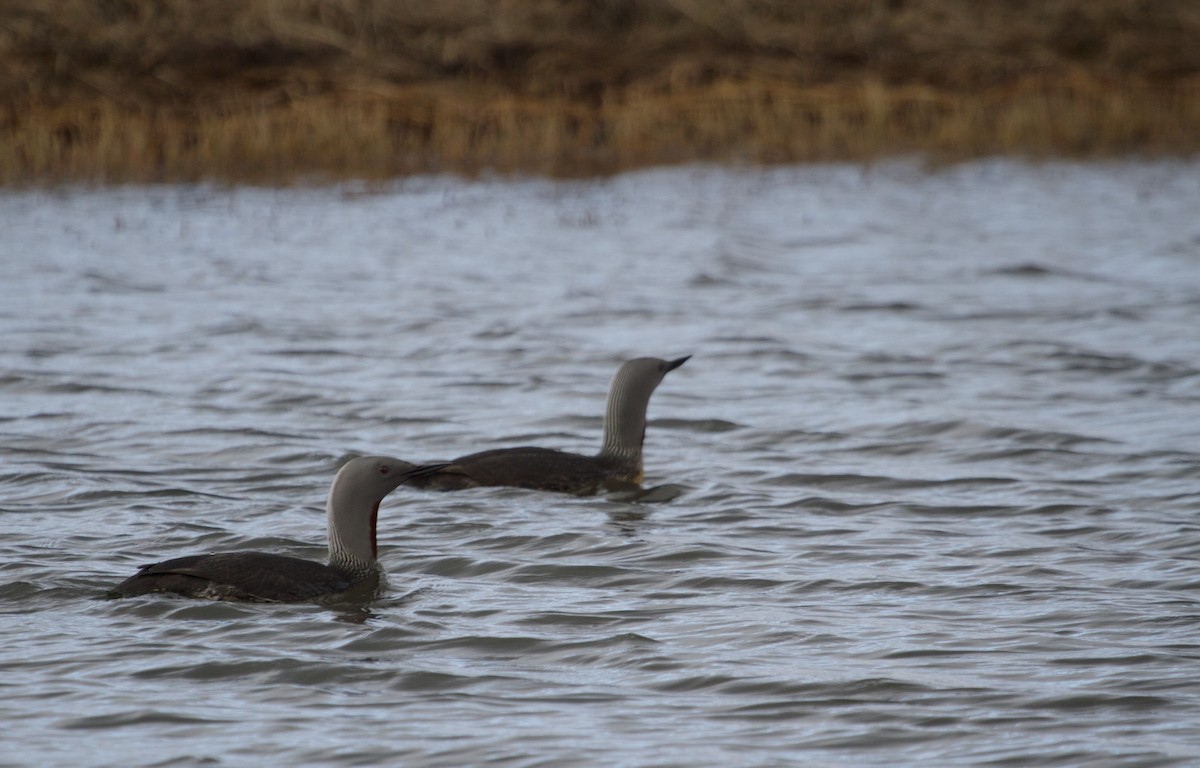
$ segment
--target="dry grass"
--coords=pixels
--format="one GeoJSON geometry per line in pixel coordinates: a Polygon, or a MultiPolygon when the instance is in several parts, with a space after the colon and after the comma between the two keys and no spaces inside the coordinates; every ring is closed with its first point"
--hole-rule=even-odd
{"type": "Polygon", "coordinates": [[[591,0],[144,0],[5,0],[0,12],[0,182],[218,179],[278,183],[302,179],[379,178],[421,171],[512,171],[576,175],[696,159],[761,163],[822,159],[860,159],[918,151],[952,159],[995,153],[1047,154],[1191,153],[1200,139],[1200,4],[1169,0],[591,0]]]}

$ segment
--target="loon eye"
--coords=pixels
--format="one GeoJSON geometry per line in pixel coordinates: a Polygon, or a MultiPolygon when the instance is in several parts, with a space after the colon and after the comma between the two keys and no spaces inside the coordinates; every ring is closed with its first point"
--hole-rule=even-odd
{"type": "Polygon", "coordinates": [[[390,466],[386,464],[379,464],[377,471],[381,476],[385,476],[389,474],[391,470],[390,466]]]}

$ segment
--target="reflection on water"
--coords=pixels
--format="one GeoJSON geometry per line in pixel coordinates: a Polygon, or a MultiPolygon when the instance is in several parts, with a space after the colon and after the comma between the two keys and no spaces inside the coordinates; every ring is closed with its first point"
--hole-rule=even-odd
{"type": "Polygon", "coordinates": [[[1200,166],[1167,161],[1084,165],[983,162],[930,172],[906,163],[730,172],[698,168],[649,171],[596,182],[410,180],[370,195],[347,189],[219,189],[205,186],[9,192],[0,197],[5,279],[0,285],[1,657],[14,765],[241,763],[471,765],[1193,765],[1200,757],[1196,633],[1200,576],[1200,166]],[[695,356],[653,395],[646,447],[647,487],[588,498],[492,488],[448,494],[401,489],[384,501],[379,528],[389,591],[368,606],[247,605],[162,599],[96,600],[140,563],[203,551],[256,548],[316,559],[324,557],[324,488],[346,454],[379,453],[426,461],[517,443],[597,450],[607,383],[622,358],[695,356]]]}

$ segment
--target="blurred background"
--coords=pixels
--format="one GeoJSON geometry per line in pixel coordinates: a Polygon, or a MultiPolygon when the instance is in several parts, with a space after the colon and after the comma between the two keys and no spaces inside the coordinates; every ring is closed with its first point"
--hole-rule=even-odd
{"type": "Polygon", "coordinates": [[[608,173],[645,165],[707,160],[752,163],[867,159],[913,151],[950,160],[998,154],[1092,156],[1194,152],[1200,137],[1200,4],[1175,0],[805,0],[447,0],[435,3],[408,0],[5,0],[0,12],[0,183],[52,180],[134,181],[241,180],[284,183],[304,179],[380,178],[416,172],[526,172],[564,177],[608,173]]]}

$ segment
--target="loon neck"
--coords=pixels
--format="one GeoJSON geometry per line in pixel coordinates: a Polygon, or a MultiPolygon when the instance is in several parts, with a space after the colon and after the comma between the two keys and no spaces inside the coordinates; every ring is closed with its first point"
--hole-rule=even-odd
{"type": "Polygon", "coordinates": [[[606,406],[603,440],[599,457],[641,467],[646,424],[646,413],[652,388],[635,386],[637,382],[618,373],[610,388],[606,406]]]}
{"type": "Polygon", "coordinates": [[[647,411],[650,398],[667,373],[686,362],[690,355],[670,361],[646,357],[628,360],[619,367],[610,384],[605,413],[603,442],[598,457],[603,462],[615,464],[623,474],[641,483],[643,475],[643,446],[647,421],[647,411]]]}
{"type": "Polygon", "coordinates": [[[359,580],[377,570],[377,523],[380,501],[370,497],[340,475],[331,486],[327,507],[327,531],[329,543],[329,565],[359,580]]]}
{"type": "Polygon", "coordinates": [[[643,450],[645,427],[644,419],[635,427],[624,423],[616,426],[611,426],[611,419],[606,419],[604,439],[599,454],[599,458],[636,466],[640,470],[643,459],[643,450]]]}

